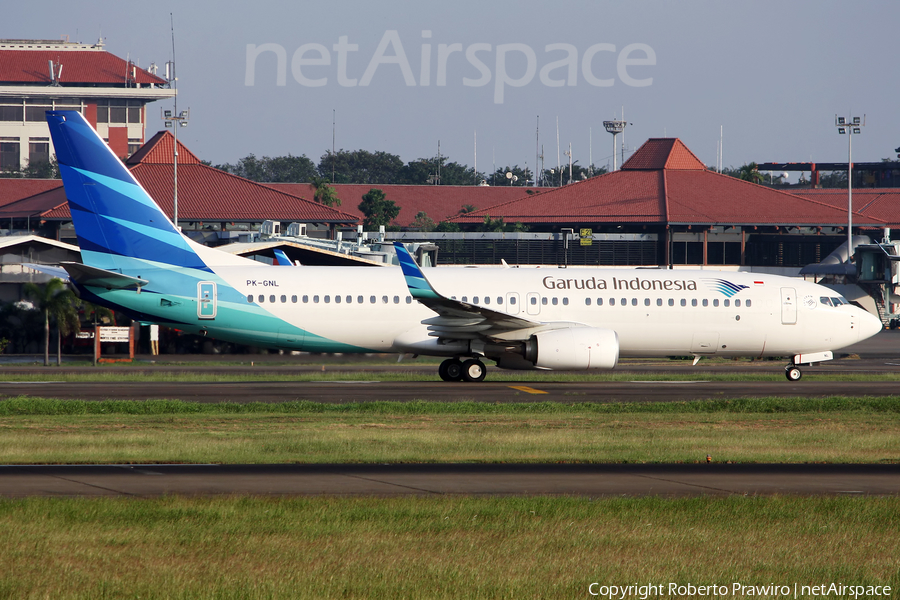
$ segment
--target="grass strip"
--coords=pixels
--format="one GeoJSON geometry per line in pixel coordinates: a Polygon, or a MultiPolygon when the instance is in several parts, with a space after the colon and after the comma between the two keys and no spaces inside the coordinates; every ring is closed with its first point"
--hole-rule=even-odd
{"type": "Polygon", "coordinates": [[[0,401],[0,464],[71,463],[482,463],[514,462],[519,463],[671,463],[702,462],[709,453],[715,462],[764,463],[900,463],[900,398],[837,398],[832,402],[804,399],[765,399],[696,401],[688,403],[604,404],[375,402],[344,405],[301,402],[285,404],[213,404],[172,401],[125,401],[97,402],[24,399],[0,401]]]}
{"type": "Polygon", "coordinates": [[[304,401],[277,403],[201,403],[178,400],[106,400],[100,401],[66,400],[25,396],[0,399],[0,416],[33,415],[31,416],[111,414],[149,415],[201,414],[325,414],[438,415],[457,414],[461,415],[544,414],[700,414],[723,413],[830,413],[835,412],[900,413],[900,396],[860,397],[833,396],[824,398],[776,397],[698,400],[667,402],[632,402],[588,403],[532,402],[510,403],[488,402],[435,402],[422,400],[405,402],[378,401],[339,404],[304,401]]]}
{"type": "Polygon", "coordinates": [[[289,498],[231,497],[205,498],[172,497],[157,499],[25,499],[0,502],[0,596],[14,598],[374,598],[589,598],[589,585],[663,584],[666,592],[649,597],[674,596],[667,585],[727,585],[730,596],[733,582],[749,586],[843,584],[900,587],[899,498],[769,497],[596,499],[563,497],[289,498]]]}

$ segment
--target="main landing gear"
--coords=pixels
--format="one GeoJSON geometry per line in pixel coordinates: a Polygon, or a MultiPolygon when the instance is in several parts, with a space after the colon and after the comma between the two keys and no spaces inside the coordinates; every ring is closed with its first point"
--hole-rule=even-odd
{"type": "Polygon", "coordinates": [[[486,375],[487,369],[483,362],[477,359],[469,359],[464,362],[457,358],[444,360],[439,367],[439,374],[442,380],[447,381],[455,381],[478,382],[483,381],[486,375]]]}
{"type": "Polygon", "coordinates": [[[797,381],[801,379],[802,373],[799,367],[792,363],[785,367],[785,375],[788,381],[797,381]]]}

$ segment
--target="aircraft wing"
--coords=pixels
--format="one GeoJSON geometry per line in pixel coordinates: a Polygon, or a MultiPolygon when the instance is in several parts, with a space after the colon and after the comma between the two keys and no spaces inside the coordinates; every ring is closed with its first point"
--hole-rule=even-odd
{"type": "Polygon", "coordinates": [[[418,301],[439,315],[421,322],[428,326],[430,336],[452,339],[473,339],[498,336],[502,337],[509,332],[520,330],[531,330],[544,327],[544,324],[477,305],[459,301],[446,297],[435,291],[417,264],[403,244],[395,241],[394,244],[410,294],[418,301]]]}

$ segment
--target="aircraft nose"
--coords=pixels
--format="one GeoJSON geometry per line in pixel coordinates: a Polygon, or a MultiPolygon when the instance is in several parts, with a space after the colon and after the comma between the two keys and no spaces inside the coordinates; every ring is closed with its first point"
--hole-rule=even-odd
{"type": "Polygon", "coordinates": [[[883,324],[878,317],[864,310],[860,310],[859,321],[859,341],[862,341],[871,337],[883,330],[883,324]]]}

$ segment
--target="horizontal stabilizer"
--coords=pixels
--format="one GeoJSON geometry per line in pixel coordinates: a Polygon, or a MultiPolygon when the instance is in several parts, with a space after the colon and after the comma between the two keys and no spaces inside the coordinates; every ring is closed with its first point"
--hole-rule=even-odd
{"type": "Polygon", "coordinates": [[[63,267],[31,263],[23,263],[22,266],[26,267],[62,280],[66,282],[69,278],[68,272],[62,268],[63,267]]]}
{"type": "Polygon", "coordinates": [[[147,285],[150,281],[94,267],[74,262],[64,262],[60,264],[69,275],[71,280],[81,285],[111,289],[130,289],[139,288],[147,285]]]}

